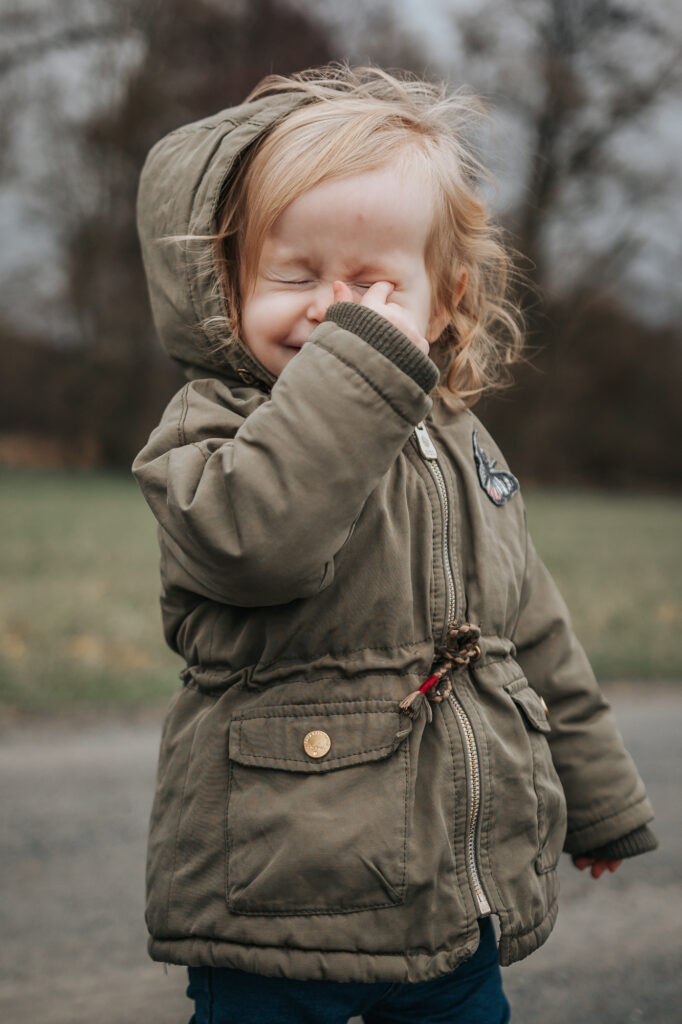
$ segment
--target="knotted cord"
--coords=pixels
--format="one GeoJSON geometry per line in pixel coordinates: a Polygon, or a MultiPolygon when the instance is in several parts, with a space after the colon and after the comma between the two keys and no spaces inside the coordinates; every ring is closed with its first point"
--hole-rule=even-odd
{"type": "Polygon", "coordinates": [[[418,689],[407,695],[400,703],[400,710],[412,718],[416,718],[422,707],[425,699],[437,704],[448,696],[452,689],[451,672],[459,672],[480,657],[481,653],[478,642],[481,632],[479,627],[469,623],[461,623],[453,622],[449,629],[443,642],[436,647],[434,657],[435,670],[418,689]]]}

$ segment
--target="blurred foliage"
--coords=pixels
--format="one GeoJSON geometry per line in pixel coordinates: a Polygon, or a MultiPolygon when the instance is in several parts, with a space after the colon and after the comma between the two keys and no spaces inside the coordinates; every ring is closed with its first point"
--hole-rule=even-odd
{"type": "Polygon", "coordinates": [[[168,398],[182,381],[155,339],[135,225],[135,202],[140,169],[153,142],[175,127],[237,103],[269,72],[289,73],[332,58],[326,41],[313,20],[272,0],[220,5],[204,0],[167,0],[149,5],[122,4],[113,11],[123,24],[135,29],[144,42],[145,57],[127,80],[119,102],[90,120],[80,138],[84,163],[91,175],[79,187],[93,192],[82,215],[65,219],[67,308],[77,324],[78,344],[63,352],[33,339],[22,338],[9,324],[0,323],[0,434],[29,432],[57,436],[68,445],[87,436],[87,462],[127,467],[157,421],[168,398]]]}
{"type": "MultiPolygon", "coordinates": [[[[0,560],[5,585],[0,601],[0,706],[38,710],[82,706],[133,706],[169,696],[179,686],[180,659],[164,646],[159,610],[155,522],[131,478],[112,473],[5,471],[0,480],[0,560]]],[[[682,614],[682,548],[679,543],[680,500],[675,498],[626,497],[592,493],[550,493],[533,491],[525,495],[535,541],[569,604],[577,631],[602,679],[673,678],[682,676],[682,651],[679,644],[682,614]]]]}
{"type": "Polygon", "coordinates": [[[475,409],[498,440],[514,472],[524,481],[567,485],[588,481],[595,485],[637,489],[678,490],[682,481],[682,404],[679,396],[682,379],[682,339],[676,329],[645,327],[611,299],[582,293],[564,302],[549,304],[535,320],[535,330],[529,337],[527,357],[514,371],[515,388],[483,401],[475,409]]]}

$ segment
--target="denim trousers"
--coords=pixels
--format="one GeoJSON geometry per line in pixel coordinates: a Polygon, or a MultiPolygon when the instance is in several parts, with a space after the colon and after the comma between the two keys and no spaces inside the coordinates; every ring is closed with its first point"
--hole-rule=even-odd
{"type": "Polygon", "coordinates": [[[361,1016],[365,1024],[507,1024],[510,1018],[509,1006],[502,989],[495,934],[490,917],[479,921],[481,936],[479,946],[474,955],[448,974],[430,980],[413,983],[370,983],[300,980],[263,976],[230,968],[210,967],[189,967],[188,998],[195,1000],[195,1012],[188,1024],[347,1024],[349,1017],[361,1016]]]}

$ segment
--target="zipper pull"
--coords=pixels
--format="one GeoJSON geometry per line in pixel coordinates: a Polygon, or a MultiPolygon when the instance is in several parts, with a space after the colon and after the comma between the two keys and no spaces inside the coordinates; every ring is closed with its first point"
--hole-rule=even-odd
{"type": "Polygon", "coordinates": [[[429,460],[436,460],[438,456],[436,449],[423,421],[414,428],[414,432],[416,437],[419,450],[423,458],[429,460]]]}

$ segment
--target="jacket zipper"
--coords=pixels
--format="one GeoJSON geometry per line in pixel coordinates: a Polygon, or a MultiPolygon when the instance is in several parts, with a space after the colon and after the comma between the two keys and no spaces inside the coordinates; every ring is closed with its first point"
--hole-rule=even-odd
{"type": "Polygon", "coordinates": [[[476,835],[480,806],[480,767],[476,743],[470,719],[459,701],[451,691],[449,696],[460,725],[461,732],[465,740],[465,745],[468,764],[468,781],[470,809],[468,824],[467,845],[467,858],[470,872],[471,884],[480,914],[486,915],[491,913],[491,908],[484,893],[476,861],[476,835]]]}
{"type": "MultiPolygon", "coordinates": [[[[469,810],[466,846],[468,865],[472,889],[481,915],[490,914],[491,910],[482,886],[476,860],[476,838],[481,801],[480,764],[477,746],[471,721],[458,698],[451,692],[449,696],[463,737],[467,766],[469,810]]],[[[455,617],[455,585],[448,544],[450,515],[448,498],[444,478],[438,462],[438,452],[422,420],[415,428],[414,433],[418,450],[433,478],[439,494],[443,516],[443,558],[446,580],[446,599],[445,622],[442,637],[444,638],[455,617]]]]}

